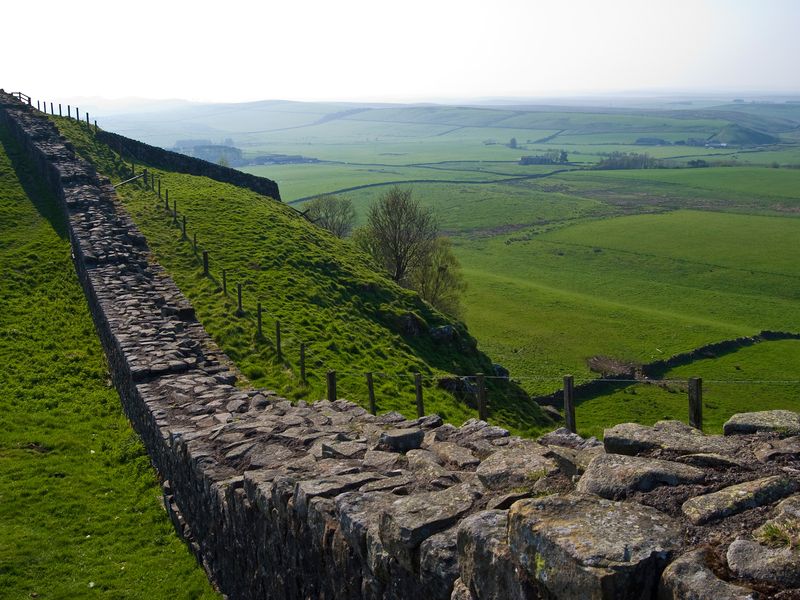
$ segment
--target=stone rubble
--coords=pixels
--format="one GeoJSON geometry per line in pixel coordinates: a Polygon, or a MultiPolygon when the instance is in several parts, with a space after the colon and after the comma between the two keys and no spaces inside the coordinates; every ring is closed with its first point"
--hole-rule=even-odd
{"type": "Polygon", "coordinates": [[[184,536],[214,581],[229,598],[349,599],[374,598],[464,600],[558,598],[788,598],[800,595],[798,547],[763,545],[764,523],[796,524],[800,474],[794,412],[732,416],[723,436],[705,434],[676,421],[663,421],[651,427],[627,423],[606,430],[603,444],[559,429],[537,441],[518,439],[502,429],[474,418],[457,428],[432,415],[411,421],[394,412],[376,417],[347,400],[291,403],[270,391],[237,387],[237,370],[198,323],[192,307],[152,257],[144,239],[116,199],[112,186],[78,156],[47,119],[0,91],[0,120],[11,132],[59,199],[66,215],[75,262],[124,407],[163,480],[165,504],[178,532],[184,536]]]}

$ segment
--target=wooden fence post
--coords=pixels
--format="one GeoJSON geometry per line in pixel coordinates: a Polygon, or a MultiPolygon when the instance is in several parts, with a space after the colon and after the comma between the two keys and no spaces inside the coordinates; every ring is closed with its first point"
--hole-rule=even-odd
{"type": "Polygon", "coordinates": [[[336,371],[330,370],[327,373],[327,392],[328,400],[332,402],[336,401],[337,392],[336,387],[336,371]]]}
{"type": "Polygon", "coordinates": [[[486,397],[486,388],[485,375],[481,373],[476,374],[478,409],[478,418],[485,421],[488,417],[486,397]]]}
{"type": "Polygon", "coordinates": [[[281,328],[280,321],[276,319],[275,328],[275,338],[276,338],[275,342],[278,359],[282,359],[281,334],[281,328]]]}
{"type": "Polygon", "coordinates": [[[52,115],[54,116],[54,103],[52,102],[50,102],[51,114],[52,115]]]}
{"type": "Polygon", "coordinates": [[[369,411],[372,415],[376,415],[376,404],[374,391],[373,374],[372,372],[366,372],[366,380],[368,392],[369,402],[369,411]]]}
{"type": "Polygon", "coordinates": [[[689,378],[688,383],[689,415],[689,422],[690,426],[702,431],[703,424],[702,409],[702,378],[689,378]]]}
{"type": "Polygon", "coordinates": [[[67,105],[68,118],[71,118],[71,109],[70,105],[67,105]]]}
{"type": "Polygon", "coordinates": [[[40,103],[39,99],[38,101],[37,99],[37,111],[40,111],[41,113],[40,103]]]}
{"type": "Polygon", "coordinates": [[[417,417],[423,417],[425,413],[424,408],[423,396],[422,383],[422,377],[421,373],[415,373],[414,376],[416,399],[417,417]]]}
{"type": "Polygon", "coordinates": [[[96,120],[94,120],[94,126],[95,134],[97,134],[99,129],[96,120]]]}
{"type": "Polygon", "coordinates": [[[568,375],[563,378],[564,402],[564,411],[566,427],[571,432],[576,433],[575,411],[574,400],[574,379],[572,375],[568,375]]]}
{"type": "Polygon", "coordinates": [[[59,116],[62,117],[62,104],[60,103],[58,104],[59,108],[59,116]]]}
{"type": "Polygon", "coordinates": [[[80,124],[79,109],[76,105],[75,110],[76,114],[75,119],[79,126],[80,124]]]}
{"type": "Polygon", "coordinates": [[[300,379],[302,384],[306,385],[306,379],[305,356],[305,343],[301,341],[300,346],[300,379]]]}
{"type": "Polygon", "coordinates": [[[182,215],[182,239],[187,239],[186,230],[186,215],[182,215]]]}
{"type": "Polygon", "coordinates": [[[209,262],[208,251],[203,251],[202,255],[203,257],[203,275],[207,277],[209,274],[209,262]]]}
{"type": "Polygon", "coordinates": [[[227,295],[227,288],[226,273],[226,269],[223,268],[222,271],[223,294],[227,295]]]}
{"type": "Polygon", "coordinates": [[[87,111],[85,115],[86,116],[86,120],[87,130],[90,130],[91,125],[90,124],[89,114],[87,111]]]}
{"type": "Polygon", "coordinates": [[[237,302],[238,306],[237,311],[237,315],[241,316],[244,312],[242,306],[242,285],[241,283],[237,283],[237,302]]]}
{"type": "Polygon", "coordinates": [[[169,193],[168,188],[165,192],[165,210],[169,211],[169,193]]]}
{"type": "Polygon", "coordinates": [[[177,225],[178,224],[177,217],[177,206],[176,199],[173,199],[173,207],[172,211],[173,221],[173,225],[177,225]]]}
{"type": "Polygon", "coordinates": [[[260,339],[263,335],[262,328],[262,306],[261,302],[257,302],[257,334],[260,339]]]}

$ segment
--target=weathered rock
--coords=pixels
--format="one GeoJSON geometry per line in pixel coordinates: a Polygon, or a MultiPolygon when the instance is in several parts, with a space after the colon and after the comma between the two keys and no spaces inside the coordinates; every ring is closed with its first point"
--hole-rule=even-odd
{"type": "Polygon", "coordinates": [[[481,462],[476,471],[483,485],[492,490],[509,490],[514,487],[524,485],[531,485],[538,479],[555,471],[557,467],[553,460],[544,456],[546,448],[532,444],[527,444],[519,447],[502,449],[495,452],[481,462]]]}
{"type": "Polygon", "coordinates": [[[735,454],[740,447],[736,442],[722,436],[707,435],[678,421],[660,421],[651,427],[630,423],[620,424],[604,431],[604,446],[607,453],[633,455],[658,449],[683,454],[711,453],[725,455],[735,454]]]}
{"type": "Polygon", "coordinates": [[[707,550],[702,548],[687,553],[678,558],[667,567],[662,575],[658,593],[658,600],[757,600],[757,595],[750,589],[726,582],[718,578],[707,565],[707,550]]]}
{"type": "Polygon", "coordinates": [[[765,442],[754,451],[756,458],[760,461],[765,463],[775,460],[800,460],[800,436],[793,437],[765,442]]]}
{"type": "Polygon", "coordinates": [[[676,459],[679,462],[699,467],[718,468],[740,468],[744,466],[737,460],[733,458],[711,453],[701,453],[697,454],[690,454],[681,456],[676,459]]]}
{"type": "Polygon", "coordinates": [[[791,436],[800,435],[800,413],[784,410],[765,411],[735,414],[724,424],[723,429],[725,435],[750,434],[760,432],[775,432],[785,436],[791,436]]]}
{"type": "Polygon", "coordinates": [[[384,431],[380,436],[377,449],[381,450],[397,452],[406,452],[409,450],[420,448],[424,437],[424,431],[420,429],[415,428],[413,429],[395,429],[384,431]]]}
{"type": "Polygon", "coordinates": [[[453,592],[449,600],[478,600],[472,594],[467,586],[459,579],[457,579],[454,584],[453,592]]]}
{"type": "Polygon", "coordinates": [[[317,496],[326,497],[332,497],[349,490],[356,489],[365,483],[379,479],[379,475],[372,473],[355,473],[353,474],[343,474],[312,480],[298,482],[295,488],[294,497],[294,506],[299,515],[303,515],[310,499],[317,496]]]}
{"type": "Polygon", "coordinates": [[[461,517],[470,511],[481,493],[474,485],[461,484],[439,492],[433,492],[404,497],[394,501],[380,516],[380,538],[384,548],[408,569],[415,570],[414,553],[422,541],[433,535],[450,527],[461,517]]]}
{"type": "Polygon", "coordinates": [[[363,493],[363,491],[342,493],[335,498],[335,506],[339,519],[340,530],[347,541],[362,557],[366,558],[366,534],[370,526],[377,526],[381,512],[393,502],[395,498],[392,494],[384,492],[363,493]]]}
{"type": "Polygon", "coordinates": [[[363,461],[364,467],[370,469],[382,471],[392,469],[397,464],[399,457],[397,453],[370,450],[366,452],[363,461]]]}
{"type": "Polygon", "coordinates": [[[773,476],[727,487],[715,492],[692,498],[683,503],[682,510],[694,525],[698,525],[735,514],[745,510],[768,504],[794,493],[798,488],[797,482],[782,476],[773,476]]]}
{"type": "Polygon", "coordinates": [[[430,445],[429,450],[435,454],[440,460],[455,465],[458,469],[463,469],[467,467],[475,466],[481,462],[475,457],[469,449],[451,442],[436,442],[430,445]]]}
{"type": "Polygon", "coordinates": [[[562,427],[541,436],[538,440],[540,444],[551,446],[559,446],[576,449],[583,449],[592,448],[596,446],[601,447],[603,444],[593,437],[586,439],[564,427],[562,427]]]}
{"type": "Polygon", "coordinates": [[[432,536],[421,543],[419,552],[420,556],[420,579],[426,591],[426,595],[433,600],[446,600],[450,598],[454,583],[459,575],[459,569],[457,547],[457,531],[455,527],[432,536]]]}
{"type": "Polygon", "coordinates": [[[775,585],[793,588],[800,587],[800,551],[790,547],[771,548],[749,540],[738,539],[729,546],[727,553],[727,559],[730,569],[738,576],[746,579],[770,583],[775,585]]]}
{"type": "Polygon", "coordinates": [[[475,597],[484,600],[526,600],[527,596],[522,578],[514,561],[507,542],[507,527],[508,519],[506,510],[490,510],[477,513],[468,517],[461,522],[458,529],[458,559],[461,575],[461,580],[468,589],[473,592],[475,597]]]}
{"type": "Polygon", "coordinates": [[[604,450],[602,445],[597,446],[584,449],[555,445],[551,445],[546,455],[554,460],[560,471],[569,477],[575,477],[580,476],[584,473],[591,462],[599,455],[604,454],[604,450]]]}
{"type": "Polygon", "coordinates": [[[418,476],[428,480],[432,480],[451,475],[450,471],[441,465],[441,460],[433,453],[427,450],[418,449],[410,450],[407,454],[408,466],[410,470],[415,472],[418,476]]]}
{"type": "Polygon", "coordinates": [[[675,462],[614,454],[603,454],[593,459],[575,487],[578,492],[591,493],[610,499],[620,499],[635,491],[649,491],[660,485],[698,484],[704,481],[705,475],[702,470],[675,462]]]}
{"type": "Polygon", "coordinates": [[[661,572],[681,546],[681,533],[678,523],[666,515],[652,508],[634,504],[609,501],[595,496],[573,495],[522,500],[513,505],[509,512],[508,536],[511,550],[529,577],[542,587],[548,597],[563,599],[650,598],[655,594],[661,572]]]}
{"type": "Polygon", "coordinates": [[[321,445],[321,454],[323,458],[354,458],[366,451],[367,447],[365,443],[353,442],[334,442],[323,442],[321,445]]]}

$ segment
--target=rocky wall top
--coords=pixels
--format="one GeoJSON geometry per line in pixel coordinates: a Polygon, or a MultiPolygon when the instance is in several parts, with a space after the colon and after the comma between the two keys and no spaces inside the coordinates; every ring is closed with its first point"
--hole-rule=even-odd
{"type": "Polygon", "coordinates": [[[457,428],[432,415],[410,421],[395,412],[377,416],[346,400],[291,403],[269,391],[236,387],[236,370],[197,322],[192,307],[150,255],[146,242],[117,200],[112,187],[78,156],[47,119],[0,93],[0,118],[17,136],[61,200],[67,215],[76,265],[126,411],[142,437],[163,479],[171,517],[223,592],[232,598],[452,598],[460,600],[550,598],[792,598],[800,595],[800,563],[797,550],[800,509],[800,415],[786,411],[737,415],[726,425],[725,436],[706,435],[674,420],[647,427],[627,423],[607,430],[604,444],[560,430],[535,441],[510,436],[508,431],[474,419],[457,428]]]}

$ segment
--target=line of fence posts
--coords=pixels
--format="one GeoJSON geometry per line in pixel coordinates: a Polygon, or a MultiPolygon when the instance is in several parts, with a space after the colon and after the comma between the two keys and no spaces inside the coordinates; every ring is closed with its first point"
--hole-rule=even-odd
{"type": "MultiPolygon", "coordinates": [[[[689,417],[689,425],[702,431],[702,378],[689,378],[688,383],[689,417]]],[[[577,427],[575,413],[575,396],[574,377],[566,374],[563,378],[563,405],[565,425],[570,432],[577,433],[577,427]]],[[[487,421],[489,414],[485,373],[475,374],[477,408],[479,419],[487,421]]],[[[422,373],[413,373],[417,415],[422,418],[425,414],[422,379],[422,373]]],[[[374,372],[365,372],[368,395],[369,410],[372,415],[378,413],[374,388],[374,372]]],[[[337,400],[337,371],[328,369],[326,376],[327,397],[331,401],[337,400]]],[[[306,342],[300,342],[299,353],[300,380],[303,385],[307,385],[306,360],[306,342]]],[[[151,173],[148,181],[148,171],[144,168],[143,175],[145,187],[157,192],[160,199],[162,194],[160,176],[156,187],[156,177],[151,173]]],[[[172,210],[170,210],[169,189],[164,189],[165,209],[172,215],[173,225],[178,225],[177,201],[173,197],[172,210]]],[[[275,325],[275,348],[278,359],[282,358],[281,323],[276,318],[275,325]]],[[[257,302],[257,333],[259,338],[263,337],[263,308],[261,302],[257,302]]],[[[244,316],[241,282],[237,283],[237,316],[244,316]]],[[[209,251],[202,250],[203,276],[210,277],[209,260],[209,251]]],[[[223,294],[227,295],[227,270],[221,268],[223,294]]],[[[188,239],[186,232],[187,217],[182,214],[181,229],[182,239],[188,239]]],[[[193,235],[193,246],[196,254],[198,248],[196,231],[193,235]]],[[[131,161],[131,171],[135,176],[135,163],[131,161]]],[[[67,105],[68,115],[71,106],[67,105]]],[[[62,107],[59,103],[59,114],[62,107]]],[[[78,114],[76,106],[76,120],[78,114]]]]}

